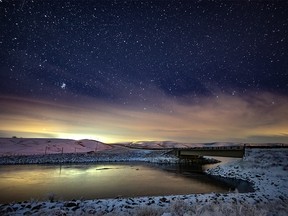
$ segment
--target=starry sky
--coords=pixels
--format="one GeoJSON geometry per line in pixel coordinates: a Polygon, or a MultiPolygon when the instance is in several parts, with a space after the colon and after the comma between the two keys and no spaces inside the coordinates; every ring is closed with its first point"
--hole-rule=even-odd
{"type": "Polygon", "coordinates": [[[83,138],[96,139],[107,143],[146,140],[168,140],[182,142],[212,142],[216,141],[251,142],[288,142],[288,1],[224,1],[138,0],[82,0],[0,0],[0,137],[47,137],[81,139],[83,138]]]}

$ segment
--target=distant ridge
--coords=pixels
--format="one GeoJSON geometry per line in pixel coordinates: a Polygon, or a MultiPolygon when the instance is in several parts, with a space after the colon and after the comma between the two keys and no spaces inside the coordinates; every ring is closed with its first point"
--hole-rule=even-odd
{"type": "Polygon", "coordinates": [[[170,141],[136,141],[138,142],[123,143],[124,146],[132,148],[145,148],[153,149],[174,148],[183,148],[204,147],[219,147],[232,146],[261,147],[277,147],[275,146],[283,147],[288,146],[288,144],[282,143],[249,143],[229,142],[221,142],[201,143],[182,143],[170,141]]]}

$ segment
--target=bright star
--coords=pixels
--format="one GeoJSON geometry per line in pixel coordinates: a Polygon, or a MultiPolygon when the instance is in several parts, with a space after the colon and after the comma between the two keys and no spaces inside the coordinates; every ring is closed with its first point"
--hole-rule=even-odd
{"type": "Polygon", "coordinates": [[[66,84],[63,82],[61,86],[62,89],[65,89],[66,88],[66,84]]]}

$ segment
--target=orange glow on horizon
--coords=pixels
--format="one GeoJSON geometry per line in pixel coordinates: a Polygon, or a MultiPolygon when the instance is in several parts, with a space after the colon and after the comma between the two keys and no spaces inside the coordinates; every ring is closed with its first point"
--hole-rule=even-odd
{"type": "Polygon", "coordinates": [[[251,95],[250,98],[242,98],[233,96],[223,95],[216,99],[205,98],[197,104],[183,104],[177,103],[168,99],[164,100],[163,106],[168,105],[171,111],[158,111],[149,109],[145,110],[138,108],[129,108],[88,100],[81,104],[67,103],[61,105],[34,100],[25,100],[18,98],[1,97],[0,100],[5,102],[1,109],[2,111],[0,115],[1,124],[0,129],[2,137],[10,137],[14,136],[27,137],[46,137],[80,139],[88,138],[97,140],[108,143],[148,140],[168,140],[182,142],[203,142],[226,141],[261,142],[275,140],[274,142],[288,142],[288,102],[287,97],[281,97],[277,96],[278,100],[276,105],[269,102],[276,96],[267,93],[260,95],[251,95]]]}

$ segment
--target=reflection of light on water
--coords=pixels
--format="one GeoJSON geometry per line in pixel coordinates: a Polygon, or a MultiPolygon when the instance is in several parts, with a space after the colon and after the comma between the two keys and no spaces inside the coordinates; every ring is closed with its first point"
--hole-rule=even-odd
{"type": "Polygon", "coordinates": [[[34,165],[12,166],[0,166],[0,203],[9,201],[28,200],[32,198],[42,200],[47,198],[47,194],[53,193],[62,199],[76,199],[84,196],[86,199],[105,198],[112,198],[119,195],[128,197],[135,196],[145,196],[195,193],[226,192],[229,189],[219,185],[212,180],[206,179],[210,177],[185,177],[174,172],[168,172],[161,169],[143,165],[111,164],[95,165],[44,165],[40,166],[34,165]]]}

